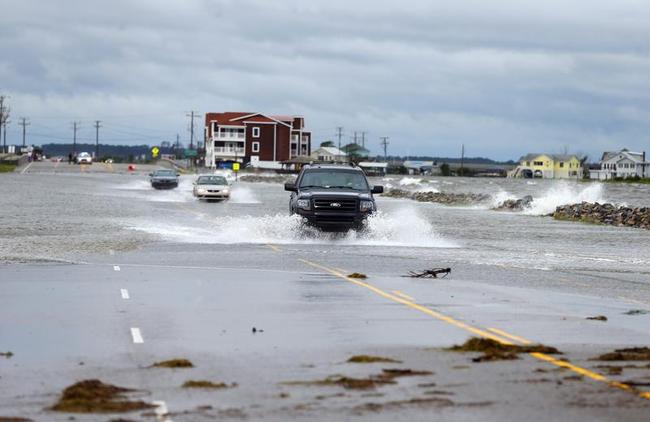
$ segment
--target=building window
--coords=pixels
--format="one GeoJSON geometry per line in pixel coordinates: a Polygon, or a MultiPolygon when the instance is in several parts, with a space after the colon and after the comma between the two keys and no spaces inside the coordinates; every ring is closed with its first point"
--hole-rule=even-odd
{"type": "Polygon", "coordinates": [[[533,164],[535,166],[542,166],[545,164],[541,161],[534,161],[533,164]]]}
{"type": "MultiPolygon", "coordinates": [[[[258,142],[253,142],[252,145],[252,152],[257,153],[260,151],[260,143],[258,142]]],[[[258,129],[259,131],[259,128],[255,128],[253,129],[258,129]]],[[[259,133],[258,134],[259,136],[259,133]]]]}
{"type": "Polygon", "coordinates": [[[560,162],[559,167],[562,168],[564,167],[564,162],[560,162]]]}
{"type": "Polygon", "coordinates": [[[259,138],[260,136],[260,128],[258,127],[253,127],[252,130],[252,136],[255,138],[259,138]]]}

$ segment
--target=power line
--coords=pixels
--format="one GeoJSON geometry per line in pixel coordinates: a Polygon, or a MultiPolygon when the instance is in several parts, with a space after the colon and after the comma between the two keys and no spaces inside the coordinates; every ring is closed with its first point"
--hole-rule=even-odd
{"type": "Polygon", "coordinates": [[[343,127],[337,127],[338,146],[339,151],[341,148],[341,140],[343,127]]]}
{"type": "Polygon", "coordinates": [[[20,121],[19,125],[22,126],[22,146],[25,147],[26,145],[26,126],[32,125],[31,124],[26,117],[22,117],[20,118],[21,122],[20,121]]]}
{"type": "Polygon", "coordinates": [[[199,117],[199,115],[194,113],[199,113],[192,110],[190,114],[186,114],[186,116],[191,118],[190,127],[190,134],[191,132],[190,141],[190,149],[193,149],[194,131],[194,119],[199,117]]]}
{"type": "Polygon", "coordinates": [[[96,120],[94,126],[96,130],[95,155],[95,159],[99,159],[99,128],[102,127],[100,123],[102,122],[100,120],[96,120]]]}
{"type": "Polygon", "coordinates": [[[379,138],[383,141],[379,144],[383,147],[384,153],[384,159],[387,160],[387,147],[389,144],[388,139],[390,138],[388,137],[381,137],[379,138]]]}
{"type": "Polygon", "coordinates": [[[79,122],[74,121],[73,124],[73,154],[77,153],[76,152],[76,147],[77,133],[79,122]]]}

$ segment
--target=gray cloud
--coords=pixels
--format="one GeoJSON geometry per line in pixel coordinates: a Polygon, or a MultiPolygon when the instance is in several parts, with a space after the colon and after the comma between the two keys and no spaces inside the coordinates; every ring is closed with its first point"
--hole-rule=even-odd
{"type": "MultiPolygon", "coordinates": [[[[82,1],[39,2],[34,0],[2,1],[0,24],[0,92],[10,94],[14,116],[31,116],[36,141],[43,142],[50,133],[57,141],[70,137],[69,120],[86,120],[82,136],[91,137],[91,119],[105,120],[104,138],[110,141],[140,143],[174,139],[177,132],[187,139],[185,110],[215,111],[236,110],[303,114],[319,142],[333,137],[337,125],[345,126],[346,136],[357,130],[368,130],[371,149],[379,151],[378,136],[391,136],[390,152],[404,154],[457,155],[463,142],[469,154],[511,159],[531,151],[581,151],[597,157],[602,149],[624,147],[648,150],[650,95],[650,5],[643,1],[549,1],[537,4],[511,0],[496,1],[324,1],[208,0],[86,2],[82,1]]],[[[18,128],[14,126],[9,133],[17,141],[18,128]]]]}

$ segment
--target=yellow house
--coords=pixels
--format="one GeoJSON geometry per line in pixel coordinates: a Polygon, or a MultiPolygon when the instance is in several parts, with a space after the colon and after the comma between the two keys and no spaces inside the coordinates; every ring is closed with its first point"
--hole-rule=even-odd
{"type": "Polygon", "coordinates": [[[513,177],[536,178],[567,179],[581,179],[583,176],[583,169],[580,160],[576,155],[546,154],[528,154],[520,159],[519,165],[513,173],[513,177]]]}

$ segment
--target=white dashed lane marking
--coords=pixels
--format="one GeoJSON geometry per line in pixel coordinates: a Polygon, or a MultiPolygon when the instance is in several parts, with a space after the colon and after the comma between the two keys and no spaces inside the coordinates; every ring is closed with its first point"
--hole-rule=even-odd
{"type": "Polygon", "coordinates": [[[120,271],[120,266],[116,265],[113,266],[114,270],[115,271],[120,271]]]}
{"type": "Polygon", "coordinates": [[[133,343],[139,344],[144,343],[144,342],[140,329],[138,328],[133,327],[132,329],[131,327],[131,333],[133,341],[133,343]]]}
{"type": "Polygon", "coordinates": [[[165,402],[163,401],[153,401],[152,404],[156,406],[155,410],[154,411],[156,415],[156,419],[159,421],[168,422],[172,422],[172,420],[169,416],[169,412],[165,402]]]}
{"type": "Polygon", "coordinates": [[[129,293],[127,289],[120,289],[121,293],[122,300],[123,299],[130,299],[130,297],[129,293]]]}

